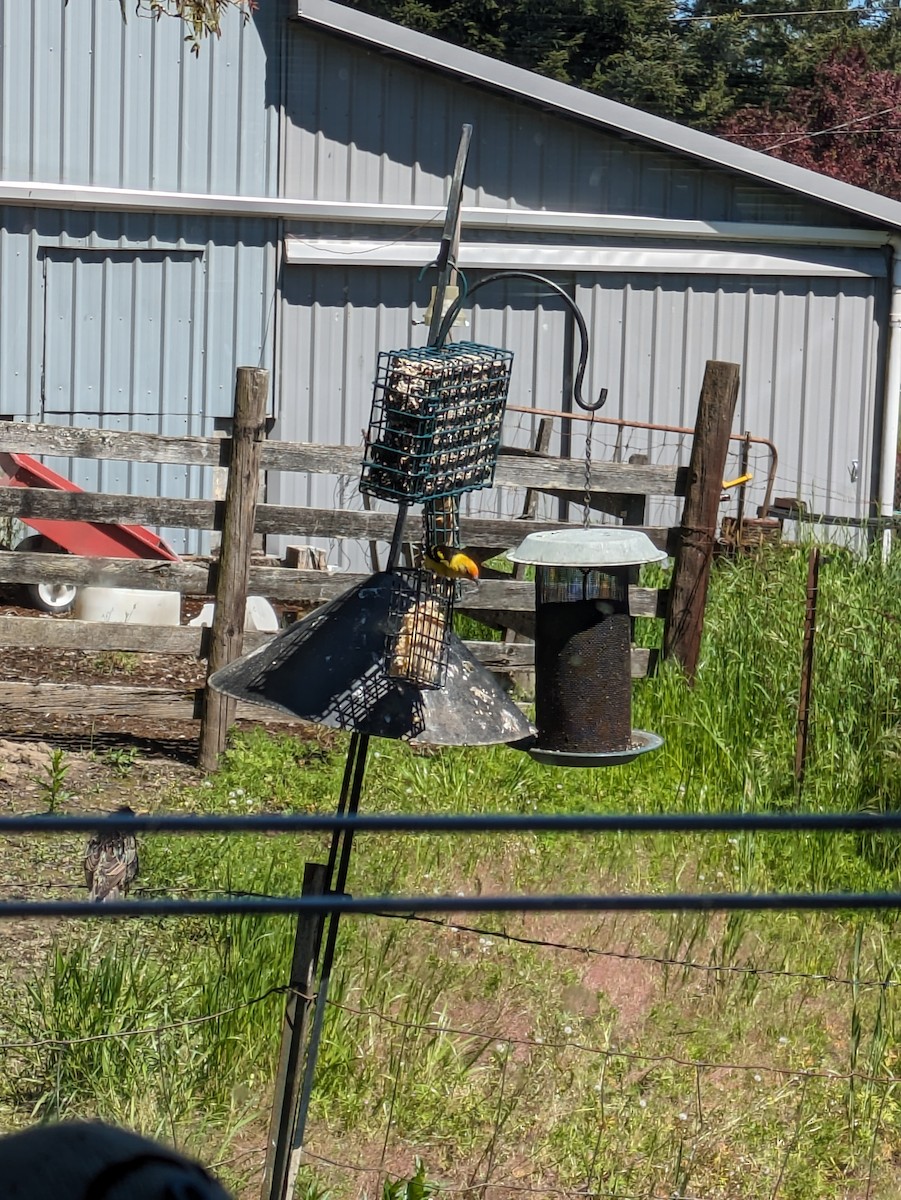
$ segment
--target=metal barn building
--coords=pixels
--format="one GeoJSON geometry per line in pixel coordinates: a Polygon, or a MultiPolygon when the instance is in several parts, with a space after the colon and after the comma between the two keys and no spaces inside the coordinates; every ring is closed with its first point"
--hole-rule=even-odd
{"type": "MultiPolygon", "coordinates": [[[[211,433],[228,425],[236,364],[271,367],[274,437],[361,445],[378,351],[421,344],[430,277],[419,274],[435,253],[460,127],[467,121],[476,129],[466,177],[460,264],[465,272],[516,266],[547,273],[579,303],[592,331],[588,394],[609,389],[604,415],[642,424],[691,425],[706,359],[736,360],[743,376],[735,429],[773,440],[780,452],[776,492],[840,517],[892,512],[901,368],[901,204],[359,13],[327,0],[265,0],[249,22],[230,12],[221,37],[192,58],[177,21],[122,19],[110,0],[36,0],[0,6],[0,414],[22,419],[179,433],[211,433]]],[[[480,291],[462,335],[515,351],[512,406],[558,410],[566,403],[574,353],[572,321],[560,301],[520,281],[480,291]]],[[[180,497],[210,494],[213,481],[198,469],[76,462],[68,467],[82,486],[180,497]]],[[[672,462],[685,455],[684,439],[670,432],[604,425],[595,428],[594,457],[672,462]]],[[[267,492],[273,502],[357,507],[355,479],[270,475],[267,492]]],[[[525,445],[534,432],[529,413],[512,413],[506,439],[525,445]]],[[[200,549],[197,536],[168,531],[178,550],[200,549]]],[[[473,501],[481,512],[506,500],[482,492],[473,501]]],[[[352,558],[332,545],[331,562],[348,566],[352,558]]]]}

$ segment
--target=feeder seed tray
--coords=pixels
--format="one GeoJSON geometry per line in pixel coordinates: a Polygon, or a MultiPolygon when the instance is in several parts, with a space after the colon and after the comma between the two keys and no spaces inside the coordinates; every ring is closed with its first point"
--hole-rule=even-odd
{"type": "Polygon", "coordinates": [[[500,431],[510,380],[513,352],[471,343],[461,343],[441,348],[416,348],[380,353],[360,488],[362,492],[384,499],[411,503],[433,500],[485,487],[492,483],[500,441],[500,431]]]}
{"type": "Polygon", "coordinates": [[[533,741],[524,747],[534,760],[543,764],[560,767],[591,768],[624,765],[633,761],[645,753],[658,749],[663,745],[663,738],[651,732],[633,729],[631,733],[629,745],[622,750],[583,752],[578,751],[552,750],[539,747],[533,741]]]}
{"type": "Polygon", "coordinates": [[[441,688],[445,682],[448,658],[448,635],[452,626],[455,585],[453,580],[441,578],[429,571],[418,569],[404,569],[392,573],[392,591],[389,603],[385,669],[388,677],[407,681],[421,688],[441,688]]]}

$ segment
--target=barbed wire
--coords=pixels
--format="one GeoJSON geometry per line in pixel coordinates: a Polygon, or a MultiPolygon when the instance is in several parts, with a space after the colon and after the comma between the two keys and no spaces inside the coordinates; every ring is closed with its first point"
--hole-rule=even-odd
{"type": "MultiPolygon", "coordinates": [[[[901,979],[845,976],[827,972],[804,971],[747,964],[724,964],[653,953],[604,949],[594,946],[517,934],[481,926],[474,926],[419,914],[374,911],[363,915],[413,924],[424,924],[447,931],[527,946],[580,954],[589,957],[603,958],[697,971],[710,974],[776,978],[849,986],[867,990],[871,989],[888,990],[901,987],[901,979]]],[[[239,898],[253,897],[278,900],[274,894],[252,890],[185,887],[142,887],[132,888],[132,895],[155,896],[181,895],[194,896],[218,895],[239,898]]],[[[13,891],[26,895],[33,892],[70,891],[85,892],[85,885],[47,882],[24,885],[11,882],[0,882],[0,891],[13,891]]]]}
{"type": "MultiPolygon", "coordinates": [[[[212,1022],[237,1011],[253,1007],[274,995],[287,993],[295,990],[289,985],[275,985],[258,996],[217,1011],[155,1026],[127,1030],[109,1031],[105,1033],[66,1038],[49,1038],[4,1042],[0,1042],[0,1051],[52,1048],[58,1049],[93,1043],[144,1036],[153,1036],[183,1028],[212,1022]]],[[[299,997],[309,1000],[313,998],[298,991],[299,997]]]]}
{"type": "Polygon", "coordinates": [[[774,977],[813,982],[820,982],[884,990],[901,986],[901,980],[846,977],[828,973],[793,971],[781,968],[763,967],[741,964],[717,964],[688,959],[644,953],[611,950],[564,942],[543,939],[480,927],[463,925],[417,914],[373,913],[374,916],[414,923],[424,923],[456,933],[463,933],[525,945],[578,953],[586,956],[612,958],[621,961],[633,961],[668,967],[675,967],[713,973],[774,977]]]}
{"type": "MultiPolygon", "coordinates": [[[[594,946],[517,934],[481,926],[474,926],[413,913],[373,912],[364,915],[413,924],[425,924],[448,931],[527,946],[580,954],[586,956],[636,962],[713,974],[767,977],[885,990],[901,987],[901,979],[845,976],[827,972],[804,971],[747,964],[731,964],[708,962],[653,953],[604,949],[594,946]]],[[[199,896],[218,895],[238,898],[249,897],[277,899],[273,894],[251,890],[184,887],[137,887],[132,889],[132,895],[160,896],[175,895],[199,896]]],[[[26,895],[32,892],[71,891],[85,892],[85,885],[47,882],[24,885],[2,881],[0,891],[13,891],[26,895]]]]}

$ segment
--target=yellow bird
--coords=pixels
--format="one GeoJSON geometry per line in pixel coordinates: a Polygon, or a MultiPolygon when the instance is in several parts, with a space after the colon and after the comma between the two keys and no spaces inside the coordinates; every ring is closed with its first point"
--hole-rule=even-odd
{"type": "Polygon", "coordinates": [[[468,579],[479,582],[479,568],[476,562],[457,547],[440,544],[426,548],[423,560],[423,567],[442,577],[456,579],[468,579]]]}

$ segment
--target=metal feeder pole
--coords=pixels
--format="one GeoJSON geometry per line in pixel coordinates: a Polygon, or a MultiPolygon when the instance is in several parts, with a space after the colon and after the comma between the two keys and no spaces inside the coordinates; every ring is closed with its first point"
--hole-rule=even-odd
{"type": "MultiPolygon", "coordinates": [[[[331,913],[322,955],[320,972],[296,1122],[286,1178],[280,1190],[272,1194],[274,1200],[285,1200],[292,1195],[301,1157],[338,934],[339,913],[331,913]]],[[[427,346],[438,347],[443,340],[442,328],[446,292],[456,274],[456,254],[460,233],[460,215],[463,181],[472,135],[472,125],[464,124],[462,130],[448,200],[445,222],[438,256],[434,264],[438,268],[427,346]]],[[[350,740],[345,771],[337,812],[353,816],[358,813],[370,736],[353,732],[350,740]]],[[[332,838],[326,872],[325,890],[341,895],[345,889],[353,840],[353,830],[336,830],[332,838]]],[[[409,504],[400,502],[385,569],[389,572],[396,568],[409,504]]]]}

